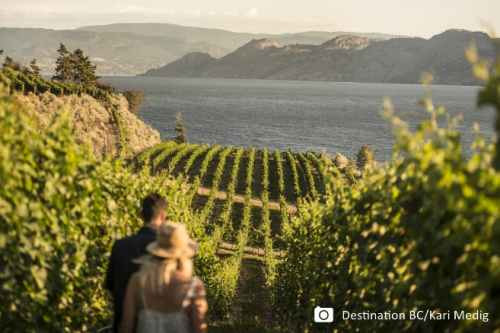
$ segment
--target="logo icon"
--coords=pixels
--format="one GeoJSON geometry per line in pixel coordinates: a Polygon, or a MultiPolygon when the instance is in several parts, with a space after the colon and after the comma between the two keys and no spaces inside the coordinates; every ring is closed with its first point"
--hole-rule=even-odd
{"type": "Polygon", "coordinates": [[[317,323],[328,323],[333,322],[334,318],[334,312],[333,308],[324,308],[317,306],[314,310],[314,321],[317,323]]]}

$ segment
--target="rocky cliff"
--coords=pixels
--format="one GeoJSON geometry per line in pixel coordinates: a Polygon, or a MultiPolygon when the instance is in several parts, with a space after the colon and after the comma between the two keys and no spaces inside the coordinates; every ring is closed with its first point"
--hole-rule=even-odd
{"type": "Polygon", "coordinates": [[[308,80],[356,82],[405,83],[420,83],[421,72],[434,72],[436,84],[471,85],[479,84],[471,75],[471,68],[464,55],[466,48],[472,44],[476,45],[479,55],[486,58],[495,58],[495,52],[490,38],[486,33],[461,30],[448,30],[427,40],[420,38],[398,38],[387,40],[383,39],[363,38],[353,35],[345,35],[337,37],[318,46],[297,44],[284,46],[269,39],[253,40],[220,59],[215,59],[205,53],[191,53],[161,68],[147,71],[144,76],[196,77],[297,80],[308,80]]]}
{"type": "MultiPolygon", "coordinates": [[[[54,116],[63,109],[69,109],[72,117],[71,121],[76,141],[81,144],[88,144],[96,157],[112,151],[114,147],[109,147],[110,145],[117,144],[119,140],[116,136],[116,125],[106,102],[99,101],[85,94],[81,96],[74,95],[58,97],[48,92],[41,94],[16,95],[19,101],[24,105],[35,111],[33,115],[38,126],[38,130],[44,130],[49,124],[54,116]]],[[[161,142],[159,133],[143,122],[136,116],[129,111],[128,103],[121,93],[113,97],[113,101],[128,133],[127,141],[134,155],[156,144],[161,142]]]]}

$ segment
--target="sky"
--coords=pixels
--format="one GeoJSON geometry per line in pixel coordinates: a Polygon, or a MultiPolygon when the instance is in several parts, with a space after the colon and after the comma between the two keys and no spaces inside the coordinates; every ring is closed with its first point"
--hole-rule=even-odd
{"type": "Polygon", "coordinates": [[[496,31],[496,36],[500,35],[500,0],[306,0],[237,0],[184,0],[180,1],[148,0],[135,1],[131,0],[86,0],[82,1],[64,0],[0,0],[0,27],[35,27],[55,29],[73,29],[88,25],[102,25],[114,23],[167,23],[208,28],[216,28],[239,32],[264,33],[277,33],[311,31],[331,31],[374,32],[415,36],[427,38],[449,29],[463,29],[488,32],[496,31]]]}

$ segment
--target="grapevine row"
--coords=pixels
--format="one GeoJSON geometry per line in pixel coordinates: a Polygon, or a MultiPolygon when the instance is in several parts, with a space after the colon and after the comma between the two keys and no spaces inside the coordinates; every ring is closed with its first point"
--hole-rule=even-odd
{"type": "Polygon", "coordinates": [[[262,182],[263,190],[261,193],[262,209],[260,229],[260,235],[263,239],[258,242],[262,243],[265,238],[269,236],[270,238],[270,228],[271,220],[270,222],[269,201],[269,168],[268,153],[266,149],[262,149],[262,182]]]}
{"type": "Polygon", "coordinates": [[[143,168],[150,165],[150,158],[162,150],[174,145],[175,145],[175,142],[171,141],[164,143],[160,143],[153,146],[141,153],[137,158],[136,166],[135,170],[138,171],[143,168]]]}
{"type": "Polygon", "coordinates": [[[203,209],[200,214],[200,218],[202,221],[206,221],[210,215],[212,208],[219,186],[220,180],[223,174],[226,163],[227,156],[232,152],[233,148],[231,145],[221,152],[220,157],[219,163],[213,177],[213,184],[211,189],[206,203],[203,209]]]}
{"type": "Polygon", "coordinates": [[[289,150],[285,152],[285,156],[289,164],[292,171],[294,191],[294,194],[297,200],[299,200],[301,196],[301,191],[299,183],[299,178],[295,159],[291,151],[289,150]]]}
{"type": "Polygon", "coordinates": [[[178,163],[186,156],[194,151],[200,147],[196,144],[192,144],[194,145],[190,145],[186,146],[175,155],[169,162],[167,168],[169,174],[171,174],[175,169],[178,163]]]}
{"type": "Polygon", "coordinates": [[[206,143],[206,145],[199,147],[192,153],[184,166],[183,170],[178,176],[176,180],[175,185],[177,187],[181,185],[185,178],[188,174],[191,168],[198,157],[205,153],[210,149],[210,145],[206,143]]]}
{"type": "Polygon", "coordinates": [[[316,188],[313,174],[308,160],[304,155],[304,154],[299,152],[298,154],[297,152],[297,156],[301,164],[305,171],[309,186],[311,196],[312,200],[316,200],[318,197],[318,193],[316,188]]]}
{"type": "Polygon", "coordinates": [[[329,176],[327,175],[325,166],[321,160],[313,153],[308,153],[307,155],[310,161],[320,174],[325,193],[325,196],[328,197],[331,192],[331,183],[328,178],[329,176]]]}
{"type": "Polygon", "coordinates": [[[285,193],[285,189],[284,176],[283,167],[281,161],[281,156],[278,150],[275,150],[274,153],[274,158],[276,162],[277,168],[278,177],[279,193],[282,195],[286,194],[285,193]]]}
{"type": "Polygon", "coordinates": [[[107,91],[93,86],[80,86],[73,83],[66,83],[53,80],[49,80],[42,77],[31,74],[24,74],[9,68],[4,68],[3,72],[9,80],[11,82],[6,82],[12,92],[13,90],[26,94],[30,92],[34,94],[49,92],[60,97],[64,95],[68,95],[85,93],[99,100],[106,100],[109,95],[107,91]]]}
{"type": "Polygon", "coordinates": [[[246,183],[247,185],[245,193],[245,200],[243,217],[240,228],[237,235],[235,252],[225,263],[225,268],[224,270],[229,278],[228,285],[228,289],[230,292],[229,297],[233,298],[241,268],[245,248],[248,242],[251,227],[252,207],[251,200],[252,194],[251,185],[253,177],[253,171],[255,155],[255,149],[251,148],[249,155],[249,158],[247,166],[247,174],[246,183]]]}
{"type": "Polygon", "coordinates": [[[281,160],[281,156],[278,150],[274,150],[274,157],[277,168],[278,177],[279,191],[280,213],[281,219],[282,229],[286,229],[288,225],[289,217],[285,195],[284,175],[283,168],[281,160]]]}
{"type": "Polygon", "coordinates": [[[152,165],[154,171],[158,171],[159,167],[168,157],[173,155],[186,146],[186,144],[177,144],[175,145],[166,147],[157,157],[153,160],[152,165]]]}
{"type": "Polygon", "coordinates": [[[263,182],[262,180],[263,187],[263,191],[261,195],[262,203],[262,215],[261,232],[264,238],[265,267],[266,267],[265,271],[266,283],[270,288],[274,279],[275,273],[275,259],[274,255],[273,242],[271,236],[271,225],[269,207],[269,170],[268,153],[266,149],[263,149],[263,160],[263,182]]]}
{"type": "Polygon", "coordinates": [[[221,146],[216,145],[208,152],[203,161],[199,173],[195,178],[194,182],[191,185],[191,187],[187,195],[186,194],[186,199],[189,205],[191,205],[193,199],[196,194],[201,183],[201,181],[203,177],[207,170],[210,163],[216,154],[220,151],[221,147],[221,146]]]}
{"type": "MultiPolygon", "coordinates": [[[[175,167],[184,156],[188,154],[193,150],[198,148],[198,147],[197,143],[193,145],[185,145],[185,147],[181,149],[180,148],[182,147],[177,147],[176,151],[178,151],[178,152],[169,162],[167,167],[162,169],[160,173],[156,177],[159,182],[163,184],[165,180],[171,173],[175,168],[175,167]]],[[[176,145],[175,142],[174,145],[176,145]]]]}
{"type": "Polygon", "coordinates": [[[239,169],[241,158],[244,152],[244,148],[240,147],[236,152],[234,160],[233,169],[232,169],[230,182],[227,189],[227,197],[223,205],[221,213],[219,217],[219,224],[214,230],[211,235],[211,243],[213,248],[217,249],[220,245],[223,239],[225,233],[229,225],[232,211],[235,191],[237,185],[239,169]]]}

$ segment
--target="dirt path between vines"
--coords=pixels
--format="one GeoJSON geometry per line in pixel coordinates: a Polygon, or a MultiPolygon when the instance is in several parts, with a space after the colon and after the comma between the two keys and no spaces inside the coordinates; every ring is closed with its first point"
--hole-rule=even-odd
{"type": "Polygon", "coordinates": [[[103,154],[111,154],[113,157],[118,158],[120,154],[120,150],[119,141],[120,143],[119,135],[116,123],[107,103],[100,100],[99,104],[105,108],[109,115],[108,123],[106,125],[106,135],[103,150],[103,154]]]}
{"type": "MultiPolygon", "coordinates": [[[[264,273],[264,259],[262,255],[253,254],[245,251],[234,297],[233,298],[233,304],[230,313],[230,319],[221,321],[213,324],[208,331],[212,332],[223,333],[229,332],[240,333],[246,332],[250,333],[273,332],[272,325],[272,315],[269,294],[264,273]]],[[[233,250],[221,249],[218,254],[224,256],[229,256],[233,254],[233,250]]]]}
{"type": "MultiPolygon", "coordinates": [[[[245,253],[261,256],[264,256],[265,253],[263,248],[247,247],[244,248],[245,253]]],[[[219,248],[221,250],[234,250],[236,246],[237,245],[225,242],[222,242],[219,248]]],[[[274,251],[275,258],[276,257],[281,257],[281,252],[279,251],[274,251]]]]}
{"type": "MultiPolygon", "coordinates": [[[[207,196],[210,194],[211,188],[199,187],[197,193],[200,195],[207,196]]],[[[223,200],[227,200],[227,193],[223,191],[217,191],[215,199],[223,200]]],[[[280,210],[279,202],[269,201],[269,210],[280,210]]],[[[243,195],[234,194],[233,202],[243,203],[246,201],[243,195]]],[[[262,207],[262,200],[252,198],[251,203],[253,206],[262,207]]],[[[289,204],[288,203],[287,208],[288,212],[295,213],[297,210],[296,206],[289,204]]]]}

